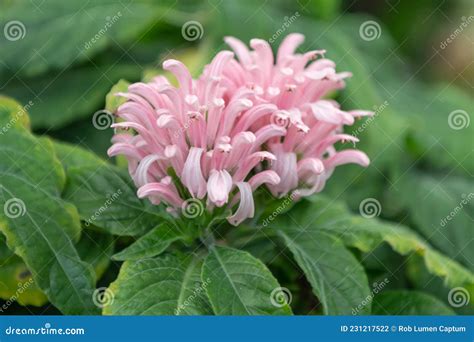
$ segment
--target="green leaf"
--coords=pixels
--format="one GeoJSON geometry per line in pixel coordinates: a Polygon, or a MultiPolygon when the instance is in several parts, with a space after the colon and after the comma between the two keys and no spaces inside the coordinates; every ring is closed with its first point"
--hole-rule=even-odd
{"type": "Polygon", "coordinates": [[[226,239],[231,242],[232,246],[234,247],[248,252],[255,257],[265,263],[271,263],[280,253],[277,243],[269,236],[268,232],[262,232],[262,230],[256,230],[255,227],[241,224],[238,229],[232,230],[226,235],[226,239]]]}
{"type": "Polygon", "coordinates": [[[130,177],[118,168],[108,163],[89,152],[82,149],[78,146],[59,143],[54,144],[58,157],[63,164],[66,171],[67,183],[63,193],[64,197],[76,206],[82,219],[86,222],[86,226],[93,225],[111,234],[129,236],[142,235],[162,222],[163,212],[161,208],[149,204],[144,200],[138,199],[135,186],[131,182],[130,177]]]}
{"type": "Polygon", "coordinates": [[[126,248],[113,256],[114,260],[122,261],[129,260],[135,260],[154,257],[162,253],[175,241],[183,239],[183,234],[174,226],[164,223],[163,223],[143,236],[126,248]]]}
{"type": "MultiPolygon", "coordinates": [[[[80,146],[89,151],[94,153],[101,158],[108,160],[107,150],[111,145],[111,140],[114,134],[113,129],[105,130],[99,130],[92,125],[91,124],[91,118],[86,118],[63,127],[61,130],[51,131],[47,133],[52,139],[80,146]]],[[[110,115],[103,111],[99,111],[99,115],[110,115]]]]}
{"type": "Polygon", "coordinates": [[[96,273],[96,278],[100,279],[110,264],[110,260],[114,250],[114,240],[113,235],[96,232],[89,230],[84,230],[80,241],[76,245],[76,247],[80,256],[83,261],[93,266],[96,273]]]}
{"type": "MultiPolygon", "coordinates": [[[[403,57],[399,52],[394,52],[397,48],[396,43],[390,36],[388,27],[381,26],[381,35],[378,39],[367,41],[360,38],[359,29],[363,23],[375,19],[364,15],[351,15],[341,18],[341,25],[337,25],[337,29],[343,30],[344,34],[355,46],[351,46],[349,60],[354,56],[365,69],[370,70],[370,74],[360,75],[354,74],[354,78],[365,80],[374,85],[382,99],[387,100],[389,113],[384,109],[366,132],[370,135],[372,130],[375,134],[386,134],[393,139],[404,136],[410,136],[412,147],[402,144],[405,152],[412,155],[414,161],[425,160],[432,166],[441,169],[448,167],[457,174],[471,175],[474,171],[474,159],[467,156],[472,155],[471,141],[474,130],[474,126],[466,124],[470,117],[469,111],[472,107],[472,98],[468,93],[464,92],[452,85],[442,84],[435,86],[425,84],[414,78],[403,57]],[[379,120],[394,112],[399,120],[403,120],[406,124],[401,127],[407,134],[402,134],[392,130],[388,121],[379,120]],[[459,121],[450,126],[449,114],[453,112],[459,121]],[[354,55],[352,51],[363,52],[361,56],[354,55]],[[373,68],[374,64],[381,67],[373,68]],[[382,60],[384,65],[379,65],[382,60]]],[[[365,98],[350,90],[359,88],[359,84],[348,81],[349,100],[361,101],[365,98]]],[[[364,133],[361,140],[363,146],[366,137],[364,133]]],[[[381,102],[375,102],[378,106],[381,102]]]]}
{"type": "Polygon", "coordinates": [[[385,291],[375,297],[373,301],[373,310],[372,314],[377,315],[439,315],[453,315],[455,314],[452,309],[448,307],[442,302],[430,295],[422,292],[405,290],[393,290],[389,291],[385,291]]]}
{"type": "Polygon", "coordinates": [[[205,295],[205,288],[209,286],[211,280],[205,278],[201,281],[200,276],[202,261],[194,255],[187,256],[167,254],[153,259],[145,259],[137,261],[126,261],[122,266],[117,280],[110,285],[109,290],[113,295],[114,299],[111,305],[104,307],[103,314],[108,315],[211,315],[212,311],[205,295]]]}
{"type": "Polygon", "coordinates": [[[447,285],[451,287],[464,286],[474,290],[474,275],[453,260],[436,251],[414,232],[401,225],[381,221],[375,218],[364,218],[351,214],[345,206],[338,202],[332,201],[319,194],[303,200],[296,204],[292,211],[281,215],[271,224],[272,227],[284,230],[287,226],[293,226],[296,221],[303,231],[311,227],[339,237],[345,245],[357,248],[365,252],[370,252],[385,241],[398,253],[404,255],[416,253],[423,257],[426,266],[430,273],[442,277],[447,285]]]}
{"type": "Polygon", "coordinates": [[[121,92],[127,92],[130,82],[129,82],[125,80],[121,79],[114,85],[113,86],[107,94],[106,97],[106,107],[105,105],[106,110],[107,110],[112,113],[116,112],[116,111],[120,105],[126,102],[126,98],[117,96],[116,93],[121,92]]]}
{"type": "Polygon", "coordinates": [[[14,253],[10,250],[6,244],[6,239],[4,235],[0,233],[0,262],[6,260],[14,255],[14,253]]]}
{"type": "MultiPolygon", "coordinates": [[[[97,311],[92,302],[93,285],[95,281],[93,271],[90,266],[81,261],[73,243],[79,239],[81,228],[78,214],[75,207],[61,199],[60,195],[65,183],[65,176],[60,163],[55,157],[52,145],[36,139],[25,128],[12,128],[0,136],[0,204],[4,209],[0,214],[0,230],[5,235],[8,247],[16,254],[22,258],[31,272],[36,283],[46,294],[52,303],[65,314],[92,314],[97,311]]],[[[6,114],[0,111],[0,122],[5,122],[6,114]]],[[[14,117],[14,113],[10,113],[10,118],[14,117]]]]}
{"type": "Polygon", "coordinates": [[[13,128],[23,130],[21,129],[29,130],[30,126],[30,122],[28,114],[27,109],[32,106],[33,102],[30,102],[24,106],[22,106],[16,101],[10,98],[0,95],[0,125],[1,123],[0,135],[6,134],[8,130],[13,128]]]}
{"type": "MultiPolygon", "coordinates": [[[[407,275],[410,284],[413,289],[418,290],[431,295],[442,301],[447,305],[450,305],[450,299],[453,298],[453,293],[458,293],[459,287],[455,287],[447,286],[445,282],[439,277],[434,276],[427,271],[427,268],[423,261],[422,257],[416,255],[409,259],[406,266],[407,275]]],[[[471,300],[470,302],[460,306],[453,307],[453,309],[457,314],[466,315],[474,315],[474,301],[471,300]]],[[[468,286],[464,288],[469,291],[468,286]]],[[[470,287],[474,287],[473,283],[470,287]]]]}
{"type": "MultiPolygon", "coordinates": [[[[9,302],[17,301],[21,305],[26,305],[43,306],[48,300],[46,296],[36,285],[31,273],[23,261],[9,250],[4,241],[0,241],[0,297],[9,302]]],[[[83,261],[93,266],[98,280],[108,267],[113,250],[113,240],[111,235],[102,234],[94,232],[85,232],[76,246],[78,253],[83,261]]],[[[5,238],[0,234],[0,240],[5,238]]],[[[0,313],[2,308],[0,306],[0,313]]]]}
{"type": "MultiPolygon", "coordinates": [[[[317,296],[323,307],[324,313],[328,315],[348,315],[371,295],[367,277],[363,268],[356,258],[348,251],[339,239],[311,227],[306,230],[301,230],[300,227],[291,226],[279,231],[289,249],[292,251],[296,261],[305,274],[313,289],[313,293],[317,296]]],[[[366,305],[357,313],[362,314],[370,314],[370,305],[366,305]]]]}
{"type": "Polygon", "coordinates": [[[22,74],[37,74],[51,68],[61,69],[75,63],[86,61],[95,54],[111,45],[117,45],[121,46],[132,41],[136,42],[137,36],[151,26],[156,25],[158,20],[169,19],[175,15],[176,11],[164,10],[165,3],[151,0],[141,0],[133,2],[133,11],[127,8],[127,4],[105,0],[99,0],[86,3],[55,0],[45,2],[33,0],[33,5],[30,1],[21,0],[2,4],[2,14],[0,18],[0,27],[4,27],[9,22],[14,20],[23,26],[17,25],[19,31],[17,36],[12,30],[12,40],[2,39],[3,52],[0,60],[0,64],[7,70],[20,70],[22,74]],[[39,10],[32,10],[35,6],[39,10]]]}
{"type": "MultiPolygon", "coordinates": [[[[4,299],[7,302],[5,304],[9,306],[14,301],[18,302],[21,305],[27,305],[40,306],[44,305],[47,301],[45,294],[38,288],[30,272],[22,260],[17,255],[12,255],[11,257],[0,262],[0,298],[4,299]]],[[[3,307],[0,305],[0,313],[3,313],[3,307]]],[[[4,310],[7,312],[8,308],[4,310]]]]}
{"type": "Polygon", "coordinates": [[[398,192],[395,188],[391,190],[396,199],[402,202],[415,226],[427,240],[445,254],[465,265],[474,272],[474,239],[473,241],[474,229],[472,222],[474,215],[474,192],[470,191],[472,184],[469,180],[458,176],[450,176],[442,175],[438,176],[416,172],[408,172],[399,182],[397,186],[398,192]],[[416,193],[410,190],[416,187],[416,193]]]}
{"type": "Polygon", "coordinates": [[[52,142],[58,159],[59,159],[66,172],[70,168],[85,166],[94,166],[107,164],[107,162],[93,153],[79,146],[61,142],[50,139],[46,137],[42,137],[41,139],[52,142]]]}
{"type": "Polygon", "coordinates": [[[286,315],[291,314],[291,309],[289,305],[290,299],[286,297],[286,301],[281,302],[277,297],[282,290],[277,281],[263,263],[246,252],[226,247],[219,247],[217,246],[212,248],[204,263],[202,273],[202,280],[208,280],[209,285],[206,290],[215,314],[220,315],[286,315]]]}
{"type": "Polygon", "coordinates": [[[459,175],[472,176],[474,169],[474,161],[472,149],[472,137],[474,133],[474,125],[468,123],[472,118],[472,97],[453,86],[449,87],[442,84],[434,87],[415,81],[405,84],[405,79],[392,79],[383,82],[388,94],[397,94],[397,102],[393,104],[397,107],[397,112],[409,122],[410,128],[409,132],[410,144],[406,150],[412,157],[413,161],[423,161],[435,168],[442,171],[447,168],[455,174],[459,175]],[[430,99],[424,102],[419,99],[430,99]]]}
{"type": "MultiPolygon", "coordinates": [[[[104,98],[111,86],[121,78],[126,78],[134,80],[138,80],[140,73],[140,68],[135,65],[120,64],[105,65],[98,67],[93,65],[73,69],[27,79],[21,79],[10,81],[7,87],[2,92],[17,99],[23,103],[32,103],[29,110],[33,129],[56,129],[83,118],[91,118],[93,113],[104,107],[104,98]],[[29,84],[26,88],[24,83],[29,84]]],[[[89,125],[93,126],[92,118],[89,125]]]]}

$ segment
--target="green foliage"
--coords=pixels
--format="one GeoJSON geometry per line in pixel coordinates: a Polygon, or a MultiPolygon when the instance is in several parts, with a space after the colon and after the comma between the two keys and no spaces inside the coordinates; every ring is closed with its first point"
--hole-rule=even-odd
{"type": "Polygon", "coordinates": [[[43,305],[47,302],[47,298],[42,291],[38,289],[32,276],[30,271],[20,257],[14,255],[0,262],[0,298],[3,298],[7,300],[7,304],[11,304],[15,301],[22,305],[30,305],[39,306],[43,305]]]}
{"type": "Polygon", "coordinates": [[[449,84],[426,85],[419,76],[419,70],[399,50],[389,31],[400,37],[402,29],[381,25],[381,37],[370,42],[360,38],[359,27],[372,17],[350,14],[339,15],[344,2],[319,0],[308,3],[232,1],[218,3],[139,0],[130,2],[131,12],[120,2],[103,0],[85,3],[58,1],[46,1],[1,1],[0,28],[15,19],[26,27],[25,37],[16,41],[1,39],[0,76],[0,201],[0,263],[0,296],[5,303],[36,306],[52,305],[64,314],[98,314],[115,315],[272,315],[311,314],[342,315],[358,314],[427,315],[473,314],[473,301],[460,308],[450,305],[450,290],[460,288],[474,299],[472,175],[474,171],[472,152],[473,123],[457,130],[450,126],[449,115],[455,111],[472,111],[472,96],[449,84]],[[196,77],[217,50],[223,49],[222,36],[232,34],[247,42],[254,37],[269,39],[283,28],[272,47],[290,32],[302,32],[307,38],[302,50],[326,48],[328,58],[335,60],[339,71],[353,72],[344,90],[335,95],[345,109],[376,109],[375,118],[361,120],[347,132],[361,139],[358,148],[367,152],[372,164],[366,171],[352,166],[337,169],[323,193],[302,200],[273,215],[282,201],[265,202],[265,194],[255,194],[258,216],[235,229],[224,222],[225,212],[213,218],[206,214],[194,219],[178,218],[136,196],[136,188],[125,169],[123,158],[112,162],[104,158],[112,130],[96,130],[90,119],[100,109],[115,112],[124,99],[114,96],[142,77],[147,81],[159,73],[163,55],[184,61],[196,77]],[[181,26],[188,20],[197,20],[204,26],[204,38],[190,43],[181,36],[181,26]],[[379,200],[380,218],[364,218],[353,213],[367,197],[379,200]],[[109,301],[97,304],[97,290],[105,288],[109,301]],[[288,27],[283,24],[297,12],[298,16],[288,27]],[[32,5],[40,6],[41,11],[30,10],[32,5]],[[375,287],[383,282],[388,288],[375,287]]]}
{"type": "Polygon", "coordinates": [[[163,223],[141,237],[125,249],[113,256],[113,259],[121,261],[128,260],[137,260],[145,258],[150,258],[158,255],[165,251],[173,242],[184,238],[183,233],[178,230],[177,227],[164,223],[163,223]]]}
{"type": "MultiPolygon", "coordinates": [[[[303,230],[298,226],[291,226],[291,228],[279,232],[294,255],[296,261],[302,269],[311,285],[315,294],[321,302],[325,314],[334,315],[349,315],[370,293],[367,277],[363,268],[358,261],[344,246],[337,238],[317,230],[303,230]]],[[[358,313],[370,313],[370,304],[358,313]]]]}
{"type": "Polygon", "coordinates": [[[123,44],[137,38],[153,25],[155,20],[165,8],[166,3],[148,0],[133,1],[133,11],[127,10],[122,3],[106,0],[100,0],[84,4],[80,2],[66,2],[59,0],[49,1],[43,5],[41,1],[32,1],[36,4],[24,0],[2,3],[2,15],[0,24],[3,28],[8,21],[15,20],[20,21],[25,27],[25,36],[21,40],[4,42],[5,46],[0,65],[9,70],[21,69],[22,74],[31,75],[38,74],[49,68],[61,69],[73,63],[78,63],[86,60],[114,43],[118,45],[123,44]],[[38,11],[31,10],[31,6],[38,6],[38,11]],[[67,37],[67,44],[63,38],[67,37]]]}
{"type": "Polygon", "coordinates": [[[376,315],[452,315],[454,314],[453,310],[448,307],[443,303],[434,297],[421,292],[411,291],[386,291],[375,298],[373,306],[373,313],[376,315]]]}
{"type": "Polygon", "coordinates": [[[211,250],[204,263],[202,273],[202,280],[209,280],[209,285],[206,290],[215,314],[220,315],[283,315],[291,313],[291,309],[285,301],[279,301],[275,297],[275,290],[280,292],[280,287],[277,281],[263,263],[246,252],[241,251],[226,247],[214,247],[211,250]]]}
{"type": "MultiPolygon", "coordinates": [[[[65,175],[51,145],[37,139],[23,127],[12,127],[4,134],[0,135],[0,166],[1,184],[0,197],[5,207],[0,217],[0,231],[5,235],[8,247],[24,260],[32,274],[36,284],[46,293],[51,302],[65,313],[74,314],[91,314],[97,312],[92,302],[92,295],[95,278],[91,266],[81,261],[73,243],[79,239],[81,231],[79,218],[76,208],[61,198],[60,195],[65,183],[65,175]]],[[[17,113],[1,111],[0,123],[5,123],[15,119],[17,113]]]]}
{"type": "Polygon", "coordinates": [[[91,113],[102,105],[106,92],[105,90],[122,77],[136,79],[140,69],[135,65],[128,65],[118,64],[104,67],[98,70],[95,66],[78,68],[65,72],[61,71],[47,76],[41,75],[28,80],[28,88],[25,88],[23,80],[10,83],[5,93],[25,103],[32,101],[31,111],[32,124],[35,129],[47,129],[53,127],[61,127],[82,118],[89,117],[91,113]],[[43,97],[53,99],[50,101],[41,101],[33,94],[39,94],[43,97]],[[62,96],[56,96],[59,92],[62,96]]]}
{"type": "Polygon", "coordinates": [[[439,183],[437,176],[426,173],[409,173],[400,182],[400,188],[399,197],[413,221],[425,237],[435,246],[449,256],[464,264],[473,271],[474,266],[471,262],[474,258],[474,242],[472,238],[472,217],[474,217],[474,193],[470,189],[471,183],[465,177],[453,176],[445,177],[443,182],[439,183]],[[414,194],[409,191],[416,186],[418,190],[414,194]]]}
{"type": "Polygon", "coordinates": [[[110,290],[114,297],[113,302],[104,308],[104,314],[115,315],[207,315],[212,313],[204,292],[208,282],[205,278],[201,281],[200,273],[203,262],[196,256],[185,256],[168,254],[154,259],[145,258],[137,261],[126,261],[123,265],[116,281],[110,286],[110,290]]]}
{"type": "Polygon", "coordinates": [[[124,171],[100,159],[93,154],[81,149],[76,146],[56,143],[55,146],[59,159],[62,163],[68,180],[63,191],[63,197],[75,205],[81,217],[85,222],[86,226],[93,225],[103,231],[116,235],[133,236],[143,234],[159,224],[163,213],[160,208],[155,207],[137,198],[135,188],[124,171]]]}

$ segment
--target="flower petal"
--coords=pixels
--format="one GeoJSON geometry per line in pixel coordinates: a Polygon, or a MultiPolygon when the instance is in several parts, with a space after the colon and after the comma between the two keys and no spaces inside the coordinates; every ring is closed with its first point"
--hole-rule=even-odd
{"type": "Polygon", "coordinates": [[[207,184],[207,189],[209,200],[219,207],[223,205],[228,202],[228,196],[230,191],[232,187],[232,178],[230,174],[225,170],[216,170],[214,169],[210,171],[210,175],[207,184]]]}
{"type": "Polygon", "coordinates": [[[236,184],[240,191],[240,201],[239,206],[237,210],[233,215],[228,217],[227,219],[229,223],[235,226],[239,225],[243,221],[248,218],[252,218],[254,215],[254,203],[252,191],[250,184],[246,182],[238,182],[236,184]]]}
{"type": "Polygon", "coordinates": [[[201,165],[201,157],[203,153],[203,148],[191,147],[188,156],[184,165],[182,174],[181,178],[182,182],[188,189],[194,198],[195,197],[201,199],[205,196],[206,192],[206,182],[203,176],[201,165]]]}

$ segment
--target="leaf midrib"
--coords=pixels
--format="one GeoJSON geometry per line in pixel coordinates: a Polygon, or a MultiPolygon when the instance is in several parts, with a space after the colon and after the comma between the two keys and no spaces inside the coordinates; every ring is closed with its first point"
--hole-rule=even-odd
{"type": "Polygon", "coordinates": [[[223,261],[222,261],[216,248],[213,249],[213,254],[215,255],[216,259],[220,265],[227,279],[231,285],[237,297],[244,308],[246,310],[247,314],[251,315],[251,312],[250,312],[240,296],[240,295],[235,286],[229,273],[225,267],[223,261]]]}

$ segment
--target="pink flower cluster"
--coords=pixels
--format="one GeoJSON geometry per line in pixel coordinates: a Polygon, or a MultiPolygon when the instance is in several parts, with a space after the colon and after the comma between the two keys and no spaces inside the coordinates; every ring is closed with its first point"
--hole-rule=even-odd
{"type": "Polygon", "coordinates": [[[113,139],[113,145],[108,152],[110,156],[123,155],[128,159],[130,173],[138,189],[138,197],[148,197],[153,204],[165,203],[171,211],[181,210],[189,198],[200,199],[210,212],[216,207],[238,207],[228,219],[233,226],[254,215],[253,191],[265,183],[274,196],[281,197],[290,194],[294,197],[308,196],[321,190],[336,166],[351,163],[367,166],[370,159],[362,152],[351,149],[336,151],[334,144],[339,141],[357,142],[357,138],[343,133],[343,126],[353,124],[355,117],[370,115],[367,111],[342,111],[336,101],[323,98],[330,92],[344,87],[344,80],[350,73],[335,73],[335,63],[323,57],[324,51],[312,51],[302,54],[294,52],[305,38],[300,34],[291,34],[281,43],[275,61],[271,46],[264,40],[251,39],[251,51],[240,41],[229,36],[225,40],[235,53],[223,50],[217,54],[198,79],[194,80],[185,66],[177,60],[166,60],[162,68],[174,74],[180,86],[173,86],[164,76],[158,76],[149,83],[136,83],[129,86],[127,93],[119,93],[128,100],[119,107],[116,114],[122,120],[112,126],[118,130],[113,139]],[[181,182],[175,182],[171,174],[177,175],[181,182]]]}

